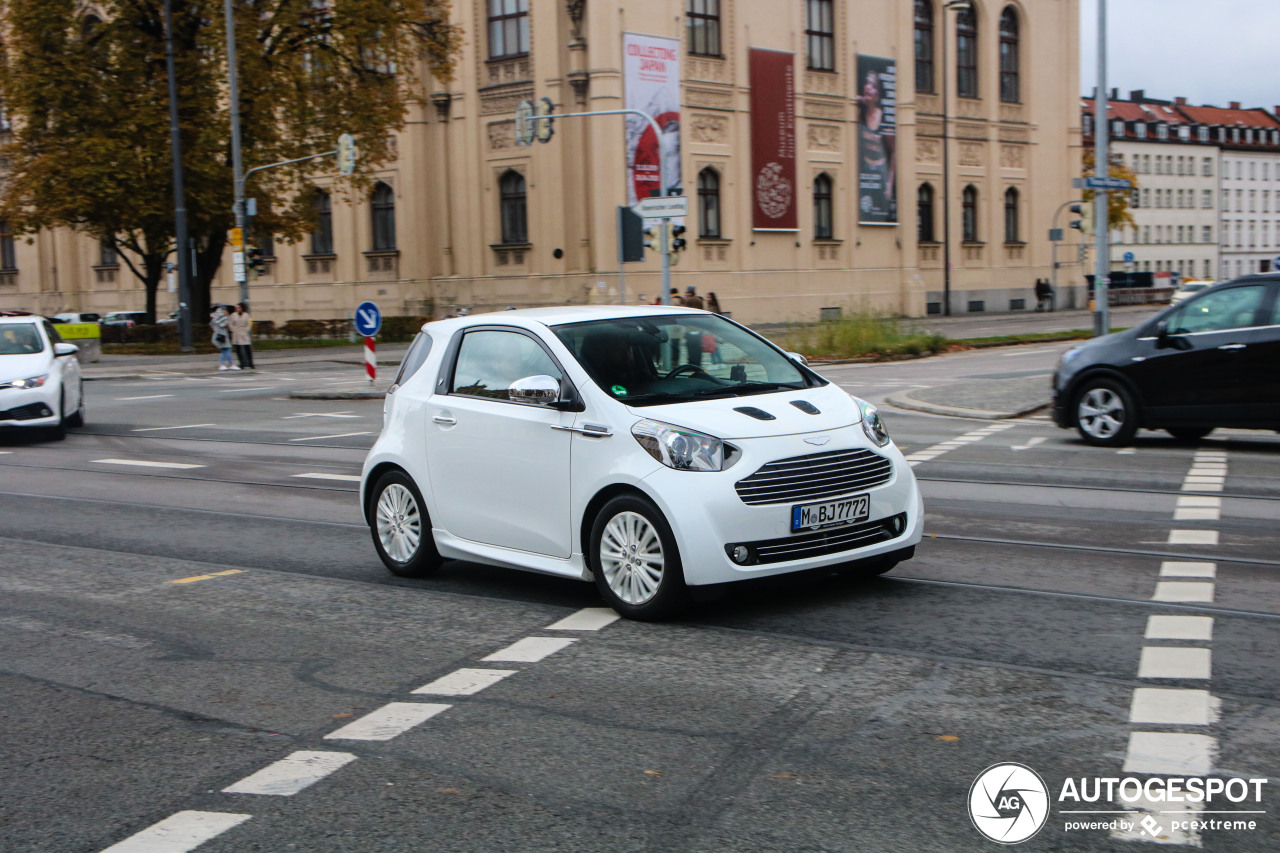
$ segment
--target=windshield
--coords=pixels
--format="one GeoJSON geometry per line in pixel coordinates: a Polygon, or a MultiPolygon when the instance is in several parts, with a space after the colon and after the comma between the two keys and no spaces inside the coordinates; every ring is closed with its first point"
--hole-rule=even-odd
{"type": "Polygon", "coordinates": [[[44,345],[34,323],[23,323],[21,324],[5,324],[0,327],[0,355],[11,355],[39,353],[43,351],[44,345]]]}
{"type": "Polygon", "coordinates": [[[824,384],[764,340],[714,314],[676,314],[602,320],[556,326],[554,331],[604,392],[631,405],[643,406],[718,397],[741,396],[824,384]]]}

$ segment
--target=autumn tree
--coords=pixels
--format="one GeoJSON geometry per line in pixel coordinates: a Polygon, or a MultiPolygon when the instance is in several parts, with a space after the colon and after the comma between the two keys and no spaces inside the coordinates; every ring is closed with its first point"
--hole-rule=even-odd
{"type": "MultiPolygon", "coordinates": [[[[0,32],[4,32],[0,97],[13,129],[0,148],[7,169],[0,180],[0,215],[17,231],[33,234],[43,228],[69,227],[111,245],[145,286],[148,316],[154,318],[157,288],[175,246],[163,0],[103,0],[89,7],[80,0],[0,0],[0,32]]],[[[247,168],[331,150],[341,132],[356,136],[361,154],[357,172],[342,185],[349,193],[367,190],[371,172],[390,157],[392,132],[402,127],[411,100],[425,91],[417,70],[448,80],[461,39],[442,0],[235,0],[243,159],[247,168]]],[[[194,317],[207,314],[209,291],[234,220],[223,0],[171,0],[188,224],[199,254],[191,291],[194,317]]],[[[287,240],[299,240],[313,226],[312,189],[315,176],[335,170],[332,161],[321,161],[255,174],[249,194],[260,199],[259,231],[287,240]]]]}
{"type": "MultiPolygon", "coordinates": [[[[1108,222],[1110,230],[1114,231],[1126,228],[1138,230],[1131,209],[1131,192],[1110,191],[1108,195],[1108,222]]],[[[1130,181],[1132,190],[1138,190],[1139,182],[1134,172],[1113,159],[1109,169],[1109,176],[1130,181]]],[[[1085,147],[1083,157],[1083,177],[1090,177],[1095,174],[1096,150],[1092,147],[1085,147]]],[[[1084,190],[1083,199],[1092,202],[1096,193],[1092,190],[1084,190]]]]}

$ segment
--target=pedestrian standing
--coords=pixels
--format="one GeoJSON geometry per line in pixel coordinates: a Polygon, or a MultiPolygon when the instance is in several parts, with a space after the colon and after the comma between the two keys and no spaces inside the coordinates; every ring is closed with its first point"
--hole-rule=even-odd
{"type": "Polygon", "coordinates": [[[211,315],[210,323],[212,330],[212,344],[220,350],[219,370],[240,369],[233,366],[231,340],[228,324],[228,314],[224,307],[220,306],[211,315]]]}
{"type": "Polygon", "coordinates": [[[228,326],[231,336],[231,343],[234,348],[240,368],[247,369],[254,369],[251,340],[252,320],[245,302],[236,304],[234,311],[228,319],[228,326]]]}
{"type": "Polygon", "coordinates": [[[696,289],[694,285],[689,285],[686,290],[682,303],[686,307],[694,308],[700,310],[704,310],[704,303],[701,297],[696,294],[696,289]]]}
{"type": "Polygon", "coordinates": [[[715,292],[708,292],[705,308],[709,311],[718,315],[723,313],[715,292]]]}

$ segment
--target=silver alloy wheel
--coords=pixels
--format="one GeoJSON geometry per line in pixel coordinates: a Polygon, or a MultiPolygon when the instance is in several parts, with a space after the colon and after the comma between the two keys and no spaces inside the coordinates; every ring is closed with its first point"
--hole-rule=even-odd
{"type": "Polygon", "coordinates": [[[1077,420],[1082,430],[1095,439],[1106,440],[1116,435],[1122,428],[1127,415],[1124,401],[1115,391],[1105,387],[1095,387],[1086,392],[1078,403],[1077,420]]]}
{"type": "Polygon", "coordinates": [[[416,499],[410,489],[399,483],[391,483],[382,492],[376,505],[376,524],[379,540],[386,554],[397,562],[404,563],[410,561],[416,554],[420,546],[422,531],[421,517],[416,499]]]}
{"type": "Polygon", "coordinates": [[[661,540],[657,530],[649,520],[639,513],[626,511],[612,517],[602,532],[599,547],[599,562],[609,588],[624,602],[631,605],[641,605],[653,599],[663,578],[665,564],[661,540]]]}

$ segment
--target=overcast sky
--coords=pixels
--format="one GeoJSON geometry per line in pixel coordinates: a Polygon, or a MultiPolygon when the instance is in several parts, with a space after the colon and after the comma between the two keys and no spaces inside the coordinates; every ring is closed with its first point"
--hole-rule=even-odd
{"type": "MultiPolygon", "coordinates": [[[[1171,100],[1176,96],[1186,96],[1190,104],[1225,106],[1231,101],[1240,101],[1246,107],[1259,106],[1272,110],[1280,101],[1280,2],[1271,0],[1107,0],[1107,89],[1118,88],[1125,99],[1131,90],[1144,89],[1149,97],[1171,100]]],[[[1081,93],[1091,93],[1097,81],[1097,0],[1081,0],[1081,93]]]]}

